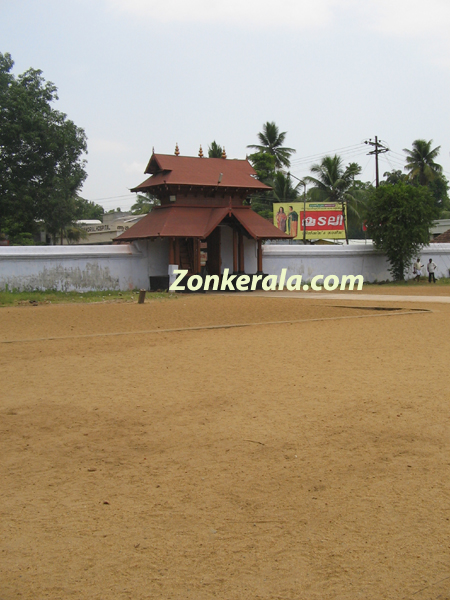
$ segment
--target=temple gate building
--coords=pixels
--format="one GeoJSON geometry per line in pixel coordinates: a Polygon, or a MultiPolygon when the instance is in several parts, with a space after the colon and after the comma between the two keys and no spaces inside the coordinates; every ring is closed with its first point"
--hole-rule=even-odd
{"type": "Polygon", "coordinates": [[[134,242],[138,245],[148,244],[150,289],[169,288],[169,264],[188,271],[188,276],[196,274],[222,275],[226,267],[232,273],[259,274],[263,272],[262,257],[262,241],[270,239],[291,239],[288,235],[276,228],[273,224],[256,213],[243,202],[253,194],[272,189],[258,180],[254,169],[247,160],[227,159],[224,151],[222,158],[203,158],[201,150],[199,157],[180,157],[177,145],[175,155],[153,154],[145,170],[150,177],[130,191],[149,193],[159,199],[160,205],[154,207],[150,213],[115,239],[115,243],[134,242]]]}

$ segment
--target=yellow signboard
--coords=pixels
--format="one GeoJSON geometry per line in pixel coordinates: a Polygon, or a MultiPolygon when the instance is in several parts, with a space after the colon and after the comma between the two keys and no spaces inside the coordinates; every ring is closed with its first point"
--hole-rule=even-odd
{"type": "Polygon", "coordinates": [[[306,230],[305,239],[309,240],[314,239],[345,239],[344,217],[342,211],[342,206],[340,203],[326,202],[322,203],[316,202],[292,202],[290,203],[273,203],[273,211],[274,225],[282,231],[294,237],[294,239],[304,239],[303,227],[306,230]]]}

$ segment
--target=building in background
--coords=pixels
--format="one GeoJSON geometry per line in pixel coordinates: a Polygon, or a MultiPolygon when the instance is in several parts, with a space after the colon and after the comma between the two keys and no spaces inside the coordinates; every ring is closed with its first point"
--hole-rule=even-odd
{"type": "Polygon", "coordinates": [[[84,231],[86,237],[82,237],[76,242],[69,242],[65,238],[64,244],[72,243],[81,244],[112,244],[115,238],[123,233],[140,220],[147,215],[143,214],[135,215],[130,212],[124,212],[118,211],[111,213],[107,213],[103,215],[103,220],[83,220],[77,221],[77,225],[84,231]]]}

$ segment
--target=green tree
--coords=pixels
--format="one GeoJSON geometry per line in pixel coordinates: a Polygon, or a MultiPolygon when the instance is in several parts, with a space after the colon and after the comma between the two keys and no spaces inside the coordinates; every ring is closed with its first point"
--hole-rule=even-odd
{"type": "Polygon", "coordinates": [[[259,145],[249,145],[246,147],[255,149],[260,152],[264,152],[273,155],[275,158],[275,167],[278,169],[285,167],[289,168],[290,164],[290,157],[295,151],[294,149],[283,146],[287,132],[282,132],[280,133],[278,128],[274,122],[267,122],[263,125],[262,132],[258,133],[259,145]]]}
{"type": "Polygon", "coordinates": [[[146,214],[150,212],[155,205],[160,205],[160,200],[150,194],[146,193],[147,194],[138,194],[135,204],[132,205],[131,209],[131,213],[135,215],[146,214]]]}
{"type": "Polygon", "coordinates": [[[439,210],[439,218],[448,218],[450,209],[450,200],[448,196],[449,184],[445,176],[443,175],[441,166],[436,164],[433,159],[437,156],[438,147],[431,151],[431,145],[432,141],[428,142],[421,140],[416,140],[413,145],[415,149],[411,151],[405,151],[410,153],[410,163],[405,167],[410,173],[404,173],[400,170],[395,170],[384,173],[384,180],[379,185],[390,184],[395,184],[402,181],[416,186],[421,185],[426,185],[430,190],[435,199],[436,205],[439,210]],[[426,150],[426,146],[429,146],[429,151],[426,150]],[[412,155],[416,156],[414,161],[412,155]]]}
{"type": "Polygon", "coordinates": [[[381,186],[373,192],[366,215],[368,234],[373,240],[376,248],[382,250],[386,255],[391,265],[389,270],[395,280],[402,280],[413,259],[420,251],[423,246],[429,243],[429,229],[438,213],[434,199],[429,189],[424,186],[414,186],[401,182],[394,185],[388,184],[381,186]]]}
{"type": "Polygon", "coordinates": [[[428,141],[420,139],[413,142],[412,146],[412,150],[403,149],[407,156],[405,169],[409,172],[409,175],[412,180],[417,180],[420,185],[426,185],[430,182],[437,176],[441,175],[443,171],[442,166],[433,161],[438,156],[440,149],[440,145],[432,150],[431,147],[433,140],[428,141]]]}
{"type": "Polygon", "coordinates": [[[87,239],[88,236],[86,231],[81,227],[77,225],[73,225],[65,229],[65,237],[69,244],[78,243],[82,239],[87,239]]]}
{"type": "Polygon", "coordinates": [[[259,152],[251,155],[249,158],[257,173],[258,179],[267,185],[271,186],[272,190],[266,192],[262,192],[252,197],[251,204],[254,211],[272,221],[273,215],[273,202],[292,202],[298,200],[298,186],[293,186],[290,177],[284,173],[275,169],[275,156],[264,152],[259,152]]]}
{"type": "Polygon", "coordinates": [[[366,236],[363,226],[365,222],[365,216],[367,209],[374,187],[371,182],[363,182],[359,180],[355,180],[352,186],[349,190],[349,194],[355,199],[355,202],[349,200],[349,208],[347,216],[348,222],[348,234],[350,239],[364,239],[366,236]]]}
{"type": "MultiPolygon", "coordinates": [[[[275,157],[271,154],[260,151],[249,156],[248,158],[257,174],[257,179],[263,183],[271,187],[273,186],[276,173],[275,162],[275,157]]],[[[259,192],[251,197],[251,206],[253,210],[265,218],[271,220],[273,216],[273,204],[274,200],[272,190],[265,192],[259,192]]]]}
{"type": "MultiPolygon", "coordinates": [[[[347,213],[352,213],[359,217],[360,215],[358,207],[361,203],[360,198],[357,194],[351,192],[354,187],[354,179],[361,171],[361,167],[356,163],[351,163],[345,168],[341,156],[336,155],[334,156],[325,156],[320,163],[312,165],[310,170],[317,177],[309,176],[304,177],[305,182],[313,184],[313,188],[311,193],[315,200],[319,200],[323,202],[336,202],[341,204],[343,216],[347,213]]],[[[348,244],[348,234],[346,220],[344,217],[346,239],[348,244]]]]}
{"type": "Polygon", "coordinates": [[[76,211],[75,216],[77,220],[87,220],[94,219],[101,220],[105,212],[104,207],[92,201],[89,201],[79,196],[75,198],[76,211]]]}
{"type": "Polygon", "coordinates": [[[447,178],[443,175],[438,175],[428,183],[428,187],[432,194],[435,199],[436,205],[439,211],[439,218],[448,218],[448,214],[450,210],[450,200],[448,196],[449,184],[447,178]]]}
{"type": "Polygon", "coordinates": [[[211,158],[222,158],[223,148],[214,141],[213,141],[209,147],[208,150],[208,157],[211,158]]]}
{"type": "Polygon", "coordinates": [[[298,189],[300,182],[295,186],[292,185],[292,181],[290,177],[281,172],[277,172],[274,179],[273,184],[273,189],[271,193],[274,202],[280,203],[293,202],[297,201],[299,196],[298,189]]]}
{"type": "Polygon", "coordinates": [[[84,154],[87,150],[85,133],[63,114],[52,107],[52,103],[57,99],[56,87],[50,82],[45,81],[40,70],[30,69],[16,78],[11,72],[14,64],[9,54],[0,54],[0,230],[8,233],[13,242],[25,234],[31,235],[37,228],[36,221],[41,220],[52,235],[61,234],[66,226],[70,226],[75,218],[75,200],[77,192],[86,178],[84,154]]]}
{"type": "Polygon", "coordinates": [[[400,170],[394,170],[390,172],[385,172],[383,176],[385,179],[380,182],[380,185],[391,184],[395,185],[400,182],[408,182],[408,175],[404,173],[400,170]]]}
{"type": "Polygon", "coordinates": [[[258,180],[268,185],[272,186],[275,177],[276,169],[275,165],[276,161],[275,156],[266,152],[260,151],[260,152],[252,154],[248,157],[250,162],[255,170],[256,171],[258,180]]]}

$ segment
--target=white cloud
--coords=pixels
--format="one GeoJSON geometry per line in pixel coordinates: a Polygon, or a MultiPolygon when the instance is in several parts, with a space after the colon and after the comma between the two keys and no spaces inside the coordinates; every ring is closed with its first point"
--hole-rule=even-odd
{"type": "Polygon", "coordinates": [[[143,175],[146,167],[146,163],[142,163],[135,161],[136,162],[129,163],[125,163],[122,165],[126,173],[137,174],[143,175]]]}
{"type": "Polygon", "coordinates": [[[128,150],[128,147],[122,143],[117,141],[99,138],[88,138],[88,150],[91,154],[91,152],[106,154],[122,154],[128,150]]]}
{"type": "Polygon", "coordinates": [[[276,0],[194,0],[107,0],[112,8],[119,12],[164,22],[220,23],[238,25],[244,28],[262,26],[281,26],[303,29],[315,28],[332,24],[336,17],[344,14],[349,23],[357,24],[362,28],[376,29],[382,33],[398,36],[420,36],[431,33],[447,33],[450,26],[450,0],[429,0],[426,4],[421,0],[276,0]]]}
{"type": "Polygon", "coordinates": [[[448,33],[450,26],[450,2],[446,0],[429,0],[426,4],[420,0],[368,0],[360,9],[361,22],[368,23],[370,28],[383,35],[396,39],[413,39],[421,43],[421,50],[428,61],[433,64],[446,68],[450,67],[450,39],[448,33]]]}
{"type": "Polygon", "coordinates": [[[369,31],[398,40],[411,39],[425,42],[424,53],[430,62],[444,66],[450,66],[450,0],[429,0],[426,4],[421,0],[276,0],[184,0],[106,0],[115,13],[122,17],[128,15],[143,21],[170,23],[175,22],[231,25],[243,29],[287,29],[303,31],[345,26],[349,30],[369,31]]]}
{"type": "Polygon", "coordinates": [[[149,17],[155,20],[165,22],[188,22],[207,23],[211,22],[238,25],[244,28],[258,26],[268,26],[281,25],[302,28],[318,27],[326,25],[332,21],[334,8],[344,8],[348,5],[352,5],[356,0],[279,0],[275,3],[271,0],[121,0],[109,0],[110,4],[117,10],[143,17],[149,17]]]}
{"type": "Polygon", "coordinates": [[[367,20],[373,27],[381,32],[397,36],[423,37],[430,34],[439,35],[443,33],[447,35],[450,24],[450,3],[446,0],[429,0],[426,4],[421,0],[369,0],[364,3],[363,11],[367,20]]]}

